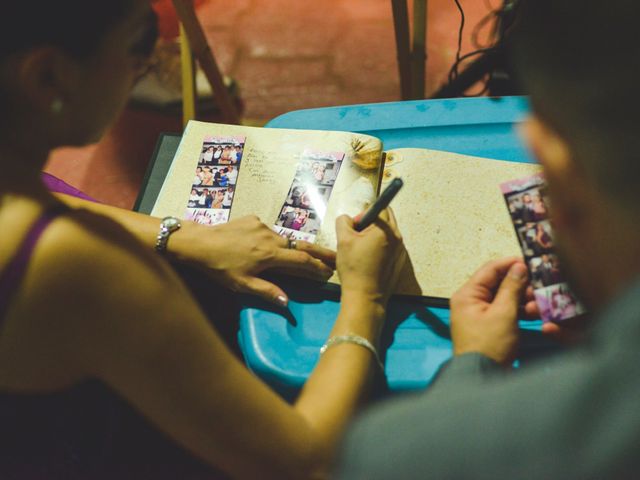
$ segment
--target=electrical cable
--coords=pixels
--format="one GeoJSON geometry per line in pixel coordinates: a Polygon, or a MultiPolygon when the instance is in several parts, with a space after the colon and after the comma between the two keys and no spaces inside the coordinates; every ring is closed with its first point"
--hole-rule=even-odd
{"type": "Polygon", "coordinates": [[[460,14],[460,25],[458,33],[458,42],[456,54],[456,59],[449,73],[448,77],[450,83],[456,79],[458,75],[458,66],[460,61],[460,57],[462,46],[462,40],[465,22],[465,16],[464,11],[459,1],[460,0],[454,0],[460,14]]]}
{"type": "MultiPolygon", "coordinates": [[[[449,84],[453,83],[459,76],[459,68],[462,62],[468,59],[478,55],[494,51],[500,48],[501,39],[495,40],[493,44],[481,46],[478,40],[479,32],[493,19],[493,27],[489,37],[497,38],[498,26],[502,13],[502,9],[494,9],[489,0],[485,0],[485,4],[490,11],[477,23],[472,32],[471,37],[473,45],[477,49],[461,56],[463,34],[465,23],[465,15],[460,0],[454,0],[456,6],[460,14],[460,26],[458,32],[458,42],[455,60],[448,74],[448,80],[449,84]]],[[[489,88],[487,80],[482,91],[469,96],[476,96],[484,94],[489,88]]]]}

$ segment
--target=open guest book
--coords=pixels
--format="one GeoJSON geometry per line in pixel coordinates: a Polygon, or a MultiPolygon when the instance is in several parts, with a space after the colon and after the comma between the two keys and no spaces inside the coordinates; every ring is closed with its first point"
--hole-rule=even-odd
{"type": "MultiPolygon", "coordinates": [[[[281,235],[294,239],[307,240],[332,249],[336,247],[335,220],[340,214],[357,215],[396,176],[404,179],[404,186],[392,203],[409,255],[409,261],[396,293],[447,299],[481,265],[489,260],[511,255],[520,257],[521,249],[499,184],[540,172],[538,165],[486,159],[427,149],[393,149],[385,152],[381,141],[375,137],[347,132],[271,129],[215,124],[192,121],[188,125],[151,213],[159,217],[171,215],[205,224],[214,225],[247,215],[255,215],[281,235]]],[[[340,283],[335,274],[329,282],[340,283]]]]}

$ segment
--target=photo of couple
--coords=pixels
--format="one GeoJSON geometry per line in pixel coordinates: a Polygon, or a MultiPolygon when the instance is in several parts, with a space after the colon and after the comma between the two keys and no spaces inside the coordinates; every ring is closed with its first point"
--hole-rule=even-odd
{"type": "Polygon", "coordinates": [[[317,234],[321,222],[317,215],[313,210],[301,208],[296,208],[289,206],[285,206],[282,210],[276,225],[281,226],[287,229],[309,233],[314,235],[317,234]]]}
{"type": "Polygon", "coordinates": [[[304,157],[304,158],[297,167],[296,177],[307,183],[314,183],[320,185],[333,185],[339,172],[341,161],[325,160],[311,160],[304,157]]]}

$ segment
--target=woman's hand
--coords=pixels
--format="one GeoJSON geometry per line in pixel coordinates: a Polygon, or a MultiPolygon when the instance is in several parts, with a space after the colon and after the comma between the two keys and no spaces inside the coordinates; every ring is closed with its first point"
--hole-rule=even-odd
{"type": "Polygon", "coordinates": [[[288,301],[286,293],[276,285],[257,276],[265,270],[276,271],[322,281],[326,281],[333,273],[335,265],[335,252],[303,241],[296,241],[296,249],[290,249],[288,240],[278,235],[254,216],[247,216],[222,225],[207,227],[191,222],[183,222],[182,228],[173,234],[168,244],[168,252],[178,260],[197,264],[209,270],[218,283],[238,292],[255,294],[268,301],[282,305],[286,305],[288,301]]]}
{"type": "Polygon", "coordinates": [[[399,274],[403,267],[407,257],[403,242],[395,218],[390,208],[382,212],[378,220],[373,224],[360,232],[354,230],[354,220],[344,214],[336,220],[336,229],[338,242],[337,263],[337,270],[340,277],[343,295],[354,294],[384,305],[395,288],[399,274]]]}

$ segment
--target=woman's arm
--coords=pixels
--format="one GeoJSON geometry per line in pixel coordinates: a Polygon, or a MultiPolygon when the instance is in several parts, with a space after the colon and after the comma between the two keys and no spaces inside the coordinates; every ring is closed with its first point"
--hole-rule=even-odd
{"type": "MultiPolygon", "coordinates": [[[[203,460],[237,478],[311,478],[324,476],[337,441],[365,393],[376,366],[372,353],[359,345],[345,344],[333,346],[322,356],[296,403],[290,406],[258,380],[230,353],[172,271],[150,252],[134,245],[122,233],[116,236],[117,247],[98,238],[91,230],[67,225],[65,249],[58,251],[53,247],[37,265],[37,282],[42,285],[33,317],[41,318],[44,338],[55,330],[56,348],[51,369],[75,369],[84,376],[97,376],[119,392],[158,427],[203,460]],[[48,315],[65,320],[54,325],[44,320],[48,315]],[[75,252],[71,259],[61,254],[69,249],[75,252]]],[[[355,333],[377,344],[384,317],[386,303],[402,263],[402,244],[393,220],[373,226],[362,232],[354,232],[350,219],[341,216],[338,223],[338,267],[343,283],[342,306],[331,335],[355,333]]]]}
{"type": "MultiPolygon", "coordinates": [[[[202,266],[211,272],[218,283],[239,292],[255,294],[270,302],[281,303],[278,298],[287,298],[286,293],[275,285],[259,277],[264,270],[275,269],[284,273],[325,281],[332,275],[335,264],[335,252],[304,242],[298,242],[298,252],[287,251],[288,242],[259,221],[256,217],[245,217],[225,224],[211,227],[188,221],[182,221],[182,228],[171,235],[167,248],[167,255],[173,259],[202,266]]],[[[86,210],[105,216],[121,225],[135,236],[150,249],[154,249],[161,219],[139,213],[62,194],[55,195],[70,207],[86,210]]]]}

